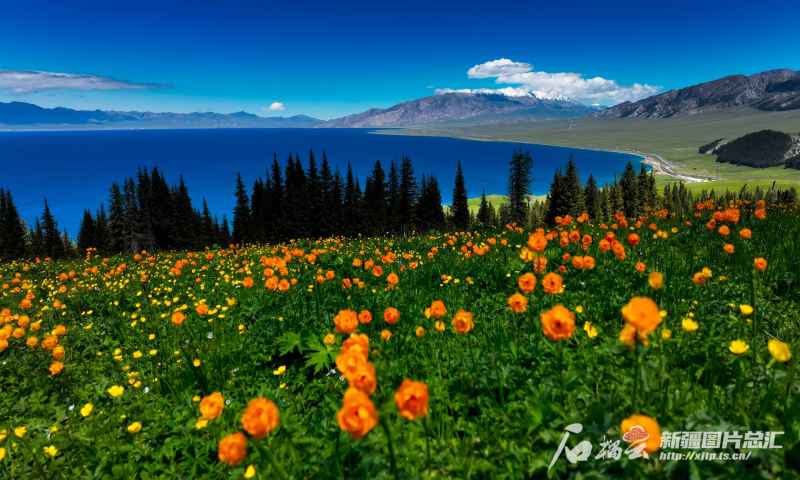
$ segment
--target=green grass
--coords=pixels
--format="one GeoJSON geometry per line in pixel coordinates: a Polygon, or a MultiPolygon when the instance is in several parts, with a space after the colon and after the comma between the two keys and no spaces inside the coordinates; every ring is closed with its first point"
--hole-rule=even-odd
{"type": "MultiPolygon", "coordinates": [[[[489,201],[496,210],[502,203],[507,202],[507,197],[503,195],[487,195],[486,197],[488,202],[489,201]]],[[[481,196],[480,197],[468,199],[468,205],[471,210],[477,213],[478,208],[479,209],[481,201],[481,196]]],[[[537,200],[543,202],[547,196],[543,195],[544,196],[538,196],[532,197],[532,202],[537,200]]]]}
{"type": "Polygon", "coordinates": [[[681,173],[699,177],[709,177],[718,175],[727,182],[710,182],[697,188],[739,188],[746,182],[764,184],[776,181],[782,186],[799,185],[800,171],[778,167],[762,169],[716,163],[716,156],[697,153],[700,146],[718,138],[733,138],[762,129],[773,129],[793,134],[800,132],[800,110],[779,112],[764,112],[748,107],[737,107],[685,118],[621,119],[586,118],[517,124],[476,126],[456,128],[418,128],[382,131],[381,134],[444,136],[490,141],[520,142],[559,145],[596,149],[645,152],[657,154],[681,166],[681,173]]]}

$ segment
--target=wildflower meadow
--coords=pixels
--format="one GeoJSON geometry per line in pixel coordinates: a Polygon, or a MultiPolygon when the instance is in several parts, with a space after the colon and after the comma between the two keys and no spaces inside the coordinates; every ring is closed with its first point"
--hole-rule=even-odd
{"type": "Polygon", "coordinates": [[[535,229],[507,226],[401,236],[300,239],[285,243],[217,246],[200,251],[168,251],[104,256],[89,248],[80,260],[2,261],[0,273],[0,478],[209,478],[390,478],[800,478],[800,381],[796,374],[799,334],[800,217],[797,204],[708,200],[683,215],[652,209],[632,219],[618,212],[609,224],[590,222],[587,216],[556,218],[556,227],[535,229]],[[691,435],[716,432],[735,439],[751,431],[768,433],[712,448],[718,460],[663,458],[665,450],[691,452],[691,435]]]}

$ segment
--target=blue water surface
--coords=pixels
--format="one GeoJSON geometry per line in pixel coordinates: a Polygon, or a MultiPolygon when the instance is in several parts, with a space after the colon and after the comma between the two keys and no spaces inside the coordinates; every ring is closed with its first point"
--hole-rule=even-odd
{"type": "MultiPolygon", "coordinates": [[[[510,157],[517,144],[436,137],[401,136],[369,134],[375,129],[200,129],[0,132],[0,187],[10,189],[21,215],[30,225],[42,213],[45,196],[61,229],[65,227],[74,241],[84,208],[96,210],[101,202],[107,203],[108,190],[113,182],[122,183],[126,177],[135,176],[139,166],[164,170],[168,184],[176,183],[182,173],[195,206],[200,206],[204,196],[212,212],[222,218],[222,214],[232,215],[236,174],[240,172],[249,189],[257,177],[265,177],[275,152],[282,167],[288,154],[299,152],[304,167],[308,167],[308,153],[312,148],[319,165],[324,148],[333,167],[338,165],[344,177],[349,161],[363,188],[367,175],[377,159],[388,172],[390,160],[407,156],[411,159],[418,179],[425,173],[433,173],[439,180],[445,205],[450,203],[457,160],[461,160],[469,198],[480,196],[483,187],[487,194],[504,194],[507,183],[510,157]]],[[[584,183],[591,172],[599,185],[613,180],[615,171],[621,173],[628,161],[639,162],[641,158],[627,154],[530,144],[523,144],[522,148],[531,152],[534,162],[532,191],[536,196],[547,193],[555,169],[564,166],[571,153],[584,183]]]]}

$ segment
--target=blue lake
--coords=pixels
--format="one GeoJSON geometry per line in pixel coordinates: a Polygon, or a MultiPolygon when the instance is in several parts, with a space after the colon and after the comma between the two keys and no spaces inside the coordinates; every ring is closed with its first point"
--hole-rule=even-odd
{"type": "MultiPolygon", "coordinates": [[[[10,189],[22,217],[31,225],[42,212],[45,196],[61,229],[65,228],[75,240],[83,210],[88,207],[95,211],[101,202],[107,203],[108,190],[113,182],[122,183],[126,177],[135,176],[138,167],[157,167],[164,172],[169,185],[177,182],[182,173],[196,207],[205,197],[213,214],[232,216],[236,173],[240,171],[249,189],[257,177],[264,177],[275,152],[282,166],[289,153],[299,152],[304,167],[308,167],[308,152],[312,148],[319,163],[324,148],[332,167],[338,166],[344,177],[349,161],[363,188],[367,176],[376,160],[380,160],[387,172],[391,160],[407,156],[411,159],[418,179],[425,173],[433,173],[439,180],[444,203],[450,203],[457,160],[461,160],[470,199],[480,196],[482,187],[488,194],[504,194],[507,182],[510,156],[519,145],[511,143],[474,141],[448,138],[382,135],[369,134],[375,129],[188,129],[184,130],[157,130],[0,132],[0,187],[10,189]]],[[[598,184],[613,181],[614,173],[623,171],[627,161],[638,162],[641,158],[627,154],[529,144],[523,144],[522,148],[531,152],[534,162],[532,191],[536,196],[547,193],[555,168],[564,167],[571,153],[584,182],[593,173],[598,184]]]]}

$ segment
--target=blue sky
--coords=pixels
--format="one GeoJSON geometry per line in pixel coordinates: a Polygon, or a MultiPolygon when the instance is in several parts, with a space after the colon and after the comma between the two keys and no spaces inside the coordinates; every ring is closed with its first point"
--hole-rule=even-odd
{"type": "Polygon", "coordinates": [[[172,87],[101,90],[87,90],[85,85],[77,89],[22,88],[12,81],[36,82],[36,78],[0,82],[0,101],[24,101],[47,107],[62,106],[79,109],[232,112],[241,110],[265,116],[305,114],[327,119],[430,95],[437,89],[492,88],[519,86],[557,88],[587,103],[609,103],[738,73],[749,74],[777,68],[800,69],[800,29],[796,28],[800,2],[776,0],[765,9],[743,1],[603,2],[573,2],[367,1],[307,2],[191,1],[4,1],[0,8],[0,70],[53,72],[110,78],[99,83],[114,89],[113,79],[172,87]],[[502,59],[514,63],[515,72],[534,72],[535,85],[512,83],[520,77],[468,78],[467,71],[474,66],[502,59]],[[278,101],[285,110],[262,111],[278,101]]]}

